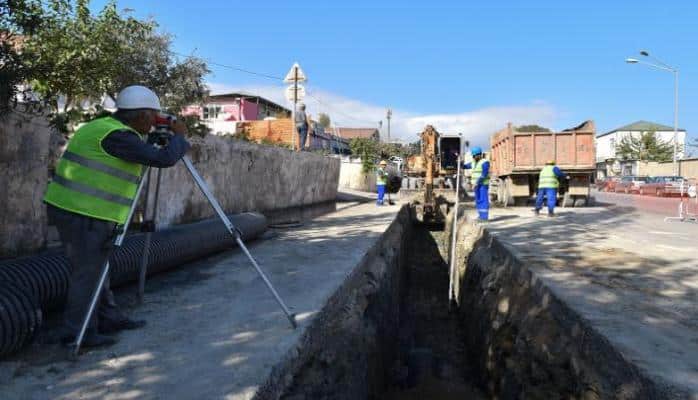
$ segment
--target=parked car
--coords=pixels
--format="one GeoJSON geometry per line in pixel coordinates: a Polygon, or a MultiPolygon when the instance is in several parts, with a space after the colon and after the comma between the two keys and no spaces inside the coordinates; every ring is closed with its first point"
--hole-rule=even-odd
{"type": "Polygon", "coordinates": [[[614,191],[616,183],[618,182],[619,178],[615,177],[606,177],[598,180],[596,184],[597,190],[606,192],[610,191],[614,191]]]}
{"type": "Polygon", "coordinates": [[[620,181],[615,184],[614,191],[615,193],[623,192],[627,194],[632,193],[639,193],[640,187],[646,183],[649,177],[643,176],[625,176],[621,177],[620,181]]]}
{"type": "Polygon", "coordinates": [[[643,195],[654,195],[658,196],[675,195],[681,195],[681,183],[685,181],[684,191],[688,191],[688,182],[683,177],[677,176],[657,176],[649,178],[647,182],[640,187],[639,193],[643,195]]]}

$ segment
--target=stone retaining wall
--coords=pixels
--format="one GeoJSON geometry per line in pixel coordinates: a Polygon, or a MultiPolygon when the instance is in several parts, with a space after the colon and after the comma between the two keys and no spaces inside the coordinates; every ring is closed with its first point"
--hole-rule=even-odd
{"type": "MultiPolygon", "coordinates": [[[[191,138],[192,148],[188,155],[227,213],[251,211],[262,212],[297,207],[331,201],[336,198],[340,167],[339,159],[308,153],[297,153],[281,147],[256,144],[234,139],[210,135],[203,138],[191,138]]],[[[24,118],[12,113],[5,122],[0,122],[0,166],[3,172],[0,176],[0,200],[4,206],[0,209],[0,259],[30,254],[45,247],[48,233],[45,206],[42,201],[48,178],[49,151],[51,131],[46,120],[40,117],[24,118]]],[[[163,170],[157,223],[160,228],[175,224],[197,221],[213,216],[213,210],[195,185],[182,162],[173,167],[163,170]]]]}
{"type": "Polygon", "coordinates": [[[43,206],[42,199],[48,176],[47,168],[49,153],[50,128],[47,119],[15,113],[10,113],[0,123],[0,194],[0,258],[11,257],[40,249],[45,245],[47,232],[45,207],[43,206]]]}

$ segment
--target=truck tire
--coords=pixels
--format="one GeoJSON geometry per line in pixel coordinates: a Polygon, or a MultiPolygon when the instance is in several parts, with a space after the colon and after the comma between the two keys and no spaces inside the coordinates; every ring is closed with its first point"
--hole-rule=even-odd
{"type": "Polygon", "coordinates": [[[566,192],[563,196],[561,203],[561,205],[563,208],[572,207],[574,206],[574,200],[572,196],[569,192],[566,192]]]}
{"type": "Polygon", "coordinates": [[[511,190],[510,186],[511,186],[510,178],[508,178],[503,182],[503,186],[502,195],[503,193],[502,205],[505,207],[513,206],[515,204],[515,200],[513,196],[511,194],[511,190]]]}

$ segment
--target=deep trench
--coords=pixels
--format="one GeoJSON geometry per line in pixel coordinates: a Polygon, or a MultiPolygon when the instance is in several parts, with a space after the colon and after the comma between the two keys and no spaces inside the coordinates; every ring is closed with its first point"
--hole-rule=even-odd
{"type": "Polygon", "coordinates": [[[472,363],[467,362],[469,355],[464,338],[467,333],[467,328],[448,299],[448,265],[444,257],[444,232],[433,227],[417,226],[408,232],[406,258],[401,294],[399,316],[399,346],[393,362],[388,364],[392,370],[387,371],[386,388],[378,393],[372,393],[371,398],[392,400],[431,399],[486,399],[473,378],[472,363]]]}

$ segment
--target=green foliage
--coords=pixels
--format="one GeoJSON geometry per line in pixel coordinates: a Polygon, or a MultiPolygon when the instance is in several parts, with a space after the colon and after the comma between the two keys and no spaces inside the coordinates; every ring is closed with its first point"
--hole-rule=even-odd
{"type": "Polygon", "coordinates": [[[393,156],[397,156],[404,159],[410,155],[410,147],[395,143],[379,143],[379,154],[381,159],[388,159],[393,156]]]}
{"type": "Polygon", "coordinates": [[[550,132],[552,131],[548,128],[542,127],[538,125],[534,124],[530,125],[523,125],[515,128],[517,131],[522,132],[550,132]]]}
{"type": "Polygon", "coordinates": [[[655,132],[644,132],[640,135],[629,135],[624,137],[616,147],[616,152],[619,158],[628,160],[655,161],[660,162],[673,160],[673,145],[667,142],[662,141],[656,136],[655,132]]]}
{"type": "Polygon", "coordinates": [[[0,116],[5,115],[10,109],[11,104],[17,93],[17,89],[20,84],[28,81],[34,72],[27,62],[28,56],[21,51],[23,36],[30,34],[42,24],[44,11],[39,0],[0,0],[0,116]]]}
{"type": "Polygon", "coordinates": [[[331,124],[331,120],[328,114],[322,113],[321,112],[318,116],[318,123],[324,128],[329,128],[331,124]]]}
{"type": "Polygon", "coordinates": [[[350,140],[349,146],[352,154],[356,157],[360,157],[362,161],[362,171],[365,173],[370,173],[373,169],[375,164],[378,160],[379,156],[379,143],[374,140],[365,138],[354,138],[350,140]]]}
{"type": "Polygon", "coordinates": [[[201,123],[200,119],[198,115],[189,115],[181,118],[187,127],[190,136],[199,136],[203,137],[210,133],[211,131],[209,127],[201,123]]]}
{"type": "Polygon", "coordinates": [[[67,113],[74,108],[80,108],[85,103],[99,103],[105,94],[113,98],[123,87],[133,84],[139,84],[152,88],[160,97],[163,107],[172,112],[179,112],[184,105],[201,102],[208,93],[202,79],[209,71],[204,61],[191,57],[177,61],[171,52],[171,36],[157,31],[158,26],[153,20],[139,20],[131,16],[119,13],[114,1],[109,2],[98,14],[92,14],[89,7],[89,0],[45,0],[43,8],[40,1],[5,1],[0,4],[0,11],[11,9],[13,13],[3,12],[0,28],[24,35],[20,59],[11,59],[10,65],[25,72],[20,74],[14,73],[11,86],[24,82],[31,83],[33,90],[45,97],[52,99],[51,106],[56,119],[70,121],[63,125],[69,129],[75,113],[67,113]],[[22,12],[18,14],[7,3],[20,4],[22,12]],[[59,95],[66,101],[60,109],[57,99],[59,95]],[[25,21],[37,22],[29,29],[25,21]]]}

